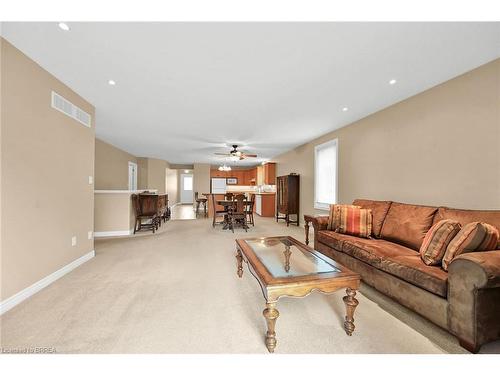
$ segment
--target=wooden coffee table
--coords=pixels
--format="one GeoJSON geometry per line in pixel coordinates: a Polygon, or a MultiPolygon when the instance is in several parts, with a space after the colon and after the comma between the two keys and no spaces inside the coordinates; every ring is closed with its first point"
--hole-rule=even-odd
{"type": "Polygon", "coordinates": [[[316,290],[325,293],[330,293],[342,288],[346,288],[347,296],[342,297],[346,307],[344,328],[349,337],[354,330],[354,312],[358,302],[355,296],[360,284],[360,275],[335,262],[329,258],[289,236],[283,237],[271,237],[236,240],[237,275],[241,278],[243,274],[243,263],[246,263],[251,274],[256,278],[260,285],[266,302],[266,307],[263,312],[267,325],[265,340],[266,346],[269,352],[273,353],[277,342],[276,337],[275,326],[279,313],[276,307],[278,299],[283,296],[298,297],[304,297],[316,290]]]}

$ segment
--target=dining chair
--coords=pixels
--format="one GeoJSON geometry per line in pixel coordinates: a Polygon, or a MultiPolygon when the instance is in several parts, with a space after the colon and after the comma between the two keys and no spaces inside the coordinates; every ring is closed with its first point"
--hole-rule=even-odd
{"type": "Polygon", "coordinates": [[[234,198],[234,194],[232,193],[225,193],[225,199],[228,200],[233,200],[234,198]]]}
{"type": "Polygon", "coordinates": [[[215,228],[215,224],[224,224],[224,221],[220,222],[221,221],[217,222],[216,219],[218,217],[224,217],[224,220],[228,212],[225,210],[218,210],[216,209],[217,203],[215,198],[215,194],[210,194],[211,199],[212,203],[211,207],[212,209],[213,222],[212,223],[213,228],[215,228]]]}
{"type": "Polygon", "coordinates": [[[234,203],[230,207],[228,212],[231,229],[234,234],[234,228],[236,224],[241,225],[245,229],[246,233],[248,228],[246,219],[247,215],[245,204],[245,197],[243,194],[239,194],[234,197],[234,203]]]}
{"type": "Polygon", "coordinates": [[[203,206],[204,214],[205,218],[207,215],[207,198],[203,197],[199,197],[199,193],[197,192],[195,192],[196,211],[196,216],[198,215],[200,206],[201,205],[203,206]]]}
{"type": "Polygon", "coordinates": [[[253,226],[254,226],[254,218],[253,213],[255,202],[255,194],[251,194],[251,198],[246,207],[246,212],[248,219],[247,221],[253,226]]]}

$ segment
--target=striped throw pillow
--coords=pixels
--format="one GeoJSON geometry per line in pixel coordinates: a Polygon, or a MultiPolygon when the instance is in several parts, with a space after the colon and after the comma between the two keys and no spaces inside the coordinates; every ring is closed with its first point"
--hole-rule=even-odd
{"type": "Polygon", "coordinates": [[[420,248],[420,254],[423,261],[426,265],[437,265],[441,263],[448,245],[462,228],[458,221],[450,220],[441,220],[432,226],[427,233],[420,248]]]}
{"type": "Polygon", "coordinates": [[[352,205],[331,204],[330,206],[329,217],[327,226],[327,230],[336,231],[339,225],[340,215],[340,208],[344,206],[347,207],[360,208],[359,206],[353,205],[352,205]]]}
{"type": "Polygon", "coordinates": [[[356,207],[342,206],[340,209],[339,222],[338,227],[336,231],[340,233],[347,234],[359,237],[370,238],[372,231],[372,213],[370,209],[363,209],[356,207]]]}
{"type": "Polygon", "coordinates": [[[464,225],[460,231],[450,243],[449,243],[442,261],[442,269],[447,270],[450,263],[454,258],[461,254],[469,252],[494,250],[497,246],[499,238],[499,232],[495,227],[489,224],[478,222],[474,222],[464,225]]]}

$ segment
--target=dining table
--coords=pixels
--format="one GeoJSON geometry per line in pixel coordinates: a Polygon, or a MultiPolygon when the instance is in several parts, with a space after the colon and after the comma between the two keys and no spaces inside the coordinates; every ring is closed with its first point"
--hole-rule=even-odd
{"type": "MultiPolygon", "coordinates": [[[[225,199],[223,200],[217,200],[216,203],[224,207],[224,210],[229,211],[229,207],[235,204],[237,202],[234,200],[229,200],[225,199]]],[[[224,217],[223,226],[223,230],[229,229],[231,227],[231,223],[229,219],[229,214],[225,214],[224,217]]],[[[245,206],[249,206],[251,203],[251,201],[246,199],[243,202],[245,206]]]]}

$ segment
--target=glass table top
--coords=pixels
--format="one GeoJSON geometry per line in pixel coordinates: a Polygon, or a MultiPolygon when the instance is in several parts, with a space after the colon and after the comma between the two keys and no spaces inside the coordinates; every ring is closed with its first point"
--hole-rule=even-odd
{"type": "Polygon", "coordinates": [[[277,237],[273,238],[265,238],[246,240],[245,241],[252,249],[256,255],[269,272],[275,278],[304,276],[323,273],[341,272],[338,268],[301,247],[296,245],[285,237],[277,237]]]}

